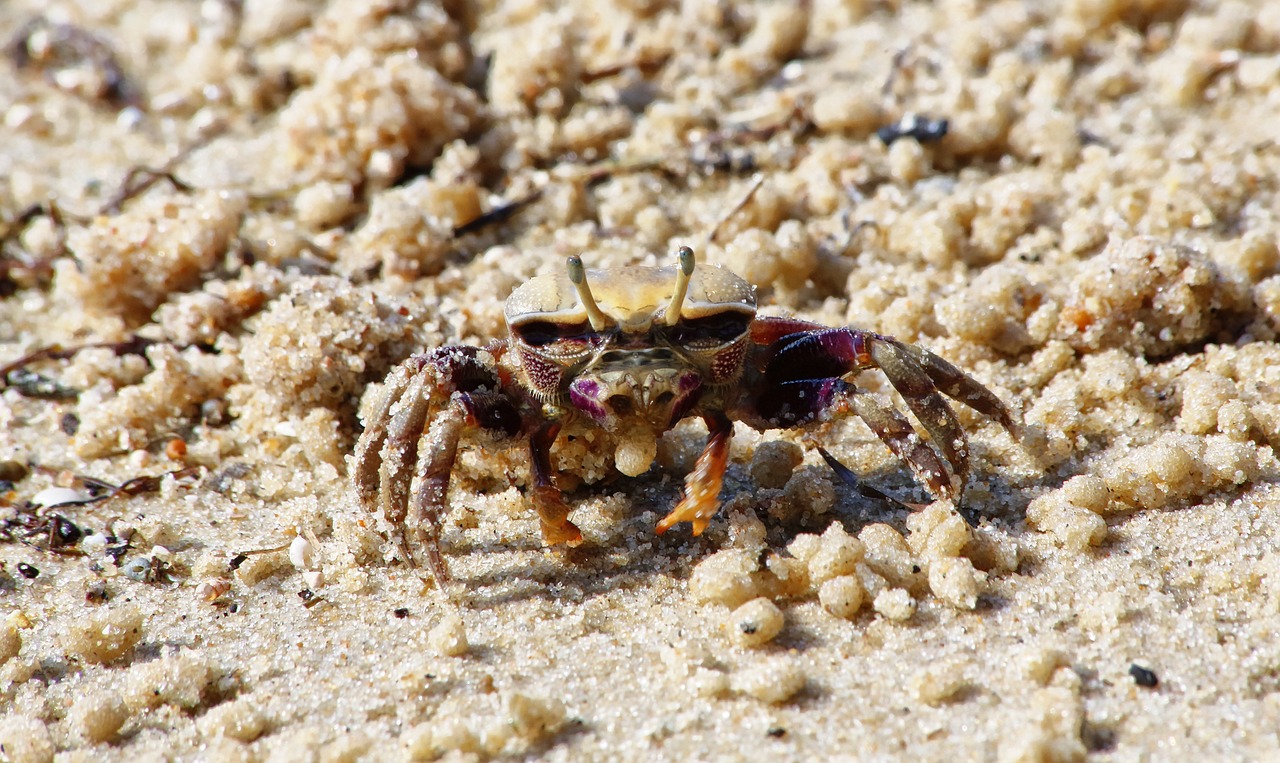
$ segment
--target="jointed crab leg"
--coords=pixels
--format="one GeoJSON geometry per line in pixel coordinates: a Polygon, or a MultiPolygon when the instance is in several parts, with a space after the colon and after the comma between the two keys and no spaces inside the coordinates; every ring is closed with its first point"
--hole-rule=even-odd
{"type": "Polygon", "coordinates": [[[1004,404],[995,394],[957,367],[939,356],[922,348],[894,340],[892,344],[901,352],[913,359],[932,380],[939,390],[998,422],[1009,432],[1016,434],[1016,425],[1004,404]]]}
{"type": "Polygon", "coordinates": [[[444,589],[450,578],[439,547],[442,525],[442,517],[447,510],[447,496],[450,477],[455,461],[458,441],[467,417],[462,403],[455,399],[431,421],[425,439],[426,449],[420,463],[420,479],[418,491],[413,495],[404,525],[409,536],[411,556],[406,557],[414,566],[427,568],[438,586],[444,589]]]}
{"type": "Polygon", "coordinates": [[[406,478],[399,482],[385,478],[389,474],[406,474],[416,458],[417,443],[426,419],[429,407],[412,402],[421,399],[423,383],[421,372],[426,360],[425,356],[418,356],[397,367],[388,378],[380,400],[355,448],[353,467],[357,497],[362,507],[372,513],[381,508],[385,518],[393,529],[393,542],[403,558],[409,558],[403,536],[399,531],[406,513],[409,482],[406,478]],[[388,441],[393,428],[397,435],[389,448],[388,441]],[[406,441],[405,432],[417,432],[406,441]],[[409,404],[402,402],[407,396],[409,404]]]}
{"type": "Polygon", "coordinates": [[[870,342],[870,355],[875,365],[880,368],[924,428],[962,483],[967,479],[969,464],[969,448],[966,434],[933,380],[919,363],[902,349],[903,345],[895,340],[876,338],[870,342]]]}
{"type": "Polygon", "coordinates": [[[426,568],[441,587],[450,579],[439,549],[442,516],[447,512],[447,491],[461,433],[465,427],[481,427],[497,438],[514,435],[521,425],[516,403],[498,390],[498,379],[478,358],[476,348],[443,348],[432,353],[411,358],[391,373],[382,398],[355,450],[354,469],[357,496],[366,511],[380,510],[392,528],[392,540],[399,555],[413,566],[426,568]],[[415,469],[419,477],[418,491],[409,495],[415,469]]]}
{"type": "Polygon", "coordinates": [[[700,535],[707,526],[719,507],[719,498],[729,454],[729,444],[733,429],[732,423],[725,414],[716,412],[703,415],[709,431],[706,447],[697,460],[694,470],[687,476],[684,496],[675,509],[658,523],[655,531],[660,535],[679,522],[691,522],[693,536],[700,535]]]}
{"type": "Polygon", "coordinates": [[[548,422],[536,431],[530,439],[531,466],[533,483],[529,495],[540,518],[542,532],[545,542],[550,545],[561,544],[576,546],[583,542],[579,528],[567,519],[569,508],[559,489],[554,486],[551,479],[550,448],[561,428],[560,422],[548,422]]]}
{"type": "Polygon", "coordinates": [[[764,369],[765,389],[758,397],[758,413],[775,426],[790,426],[808,421],[834,402],[838,390],[853,411],[865,420],[885,443],[908,464],[936,495],[954,499],[958,491],[948,474],[955,474],[962,486],[969,471],[968,439],[942,392],[994,419],[1012,433],[1015,425],[1000,399],[975,380],[935,354],[882,335],[845,328],[807,330],[778,338],[764,369]],[[827,385],[844,375],[869,367],[879,367],[927,432],[950,469],[945,469],[936,457],[924,454],[930,449],[921,442],[898,412],[866,395],[827,385]]]}
{"type": "Polygon", "coordinates": [[[840,379],[824,379],[788,382],[779,385],[760,401],[758,413],[774,427],[791,427],[817,421],[828,421],[854,414],[858,415],[898,458],[906,462],[916,476],[936,495],[953,498],[957,492],[950,479],[950,472],[937,455],[919,436],[906,418],[895,408],[868,392],[840,379]]]}
{"type": "MultiPolygon", "coordinates": [[[[933,494],[950,499],[956,498],[957,487],[951,479],[948,471],[935,452],[922,441],[906,418],[894,408],[867,392],[844,382],[839,382],[844,397],[853,413],[857,414],[888,447],[894,454],[908,465],[917,478],[924,482],[933,494]]],[[[964,466],[967,470],[967,450],[964,466]]]]}

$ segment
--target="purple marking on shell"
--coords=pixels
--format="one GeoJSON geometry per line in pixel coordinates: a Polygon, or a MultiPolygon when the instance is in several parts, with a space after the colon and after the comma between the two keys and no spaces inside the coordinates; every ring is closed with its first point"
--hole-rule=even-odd
{"type": "Polygon", "coordinates": [[[686,394],[695,390],[701,386],[701,379],[700,375],[694,372],[685,372],[678,378],[677,387],[681,394],[686,394]]]}
{"type": "Polygon", "coordinates": [[[688,371],[680,375],[675,387],[680,391],[670,409],[670,418],[667,424],[668,429],[673,426],[685,416],[699,400],[702,383],[701,378],[696,372],[688,371]]]}
{"type": "Polygon", "coordinates": [[[584,377],[580,377],[570,384],[570,391],[582,395],[594,400],[598,400],[600,396],[601,384],[594,379],[584,377]]]}
{"type": "Polygon", "coordinates": [[[599,401],[601,393],[601,386],[596,380],[585,378],[580,378],[572,382],[569,388],[569,397],[573,407],[584,412],[599,423],[603,423],[608,417],[609,413],[599,401]]]}

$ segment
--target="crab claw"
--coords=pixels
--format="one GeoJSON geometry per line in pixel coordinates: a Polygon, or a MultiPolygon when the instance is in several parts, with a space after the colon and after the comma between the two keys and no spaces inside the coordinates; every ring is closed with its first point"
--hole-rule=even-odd
{"type": "Polygon", "coordinates": [[[719,496],[729,455],[729,443],[733,430],[731,421],[723,414],[718,414],[704,416],[709,432],[708,441],[693,470],[687,477],[684,496],[675,509],[659,522],[655,531],[659,535],[681,522],[690,522],[693,536],[701,535],[719,508],[719,496]]]}
{"type": "Polygon", "coordinates": [[[939,356],[920,347],[892,340],[888,340],[898,351],[914,360],[940,391],[994,420],[1017,439],[1018,427],[1005,405],[995,394],[957,367],[939,356]]]}

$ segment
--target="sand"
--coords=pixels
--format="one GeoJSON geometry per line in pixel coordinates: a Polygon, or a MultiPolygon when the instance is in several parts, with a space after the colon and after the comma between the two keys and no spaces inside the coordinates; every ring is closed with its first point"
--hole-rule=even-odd
{"type": "MultiPolygon", "coordinates": [[[[0,404],[0,756],[12,761],[699,760],[1280,760],[1280,356],[1279,151],[1280,17],[1258,2],[1031,2],[591,3],[248,0],[11,3],[0,12],[0,364],[57,344],[64,349],[8,374],[0,404]],[[653,528],[674,504],[706,434],[700,423],[683,424],[659,442],[656,466],[635,479],[618,475],[608,437],[561,442],[554,453],[585,544],[575,551],[546,550],[525,496],[526,450],[464,439],[441,548],[462,593],[455,607],[391,552],[384,522],[356,507],[347,460],[389,370],[416,351],[449,344],[482,345],[505,334],[502,301],[514,287],[579,253],[590,268],[670,264],[680,244],[756,283],[761,312],[874,330],[940,353],[992,388],[1022,421],[1019,438],[958,405],[974,454],[964,512],[932,498],[859,420],[791,432],[735,431],[721,513],[702,536],[653,528]],[[825,449],[891,500],[847,484],[822,461],[825,449]]],[[[867,370],[857,383],[888,397],[883,376],[867,370]]]]}

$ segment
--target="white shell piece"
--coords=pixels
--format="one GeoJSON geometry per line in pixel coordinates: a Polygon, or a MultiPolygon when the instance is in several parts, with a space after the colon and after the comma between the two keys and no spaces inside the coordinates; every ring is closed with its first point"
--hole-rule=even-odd
{"type": "Polygon", "coordinates": [[[304,537],[300,535],[294,538],[289,547],[289,558],[294,567],[300,570],[304,570],[311,569],[314,565],[315,559],[312,544],[304,537]]]}
{"type": "Polygon", "coordinates": [[[108,537],[100,533],[94,533],[85,536],[80,543],[80,549],[87,557],[94,557],[104,553],[108,544],[108,537]]]}
{"type": "Polygon", "coordinates": [[[214,601],[229,591],[231,587],[231,582],[225,579],[220,578],[210,581],[204,581],[197,586],[195,592],[197,597],[207,602],[212,602],[214,601]]]}
{"type": "Polygon", "coordinates": [[[49,487],[38,492],[30,499],[30,503],[37,507],[49,508],[67,504],[88,501],[92,496],[70,488],[58,487],[49,487]]]}

